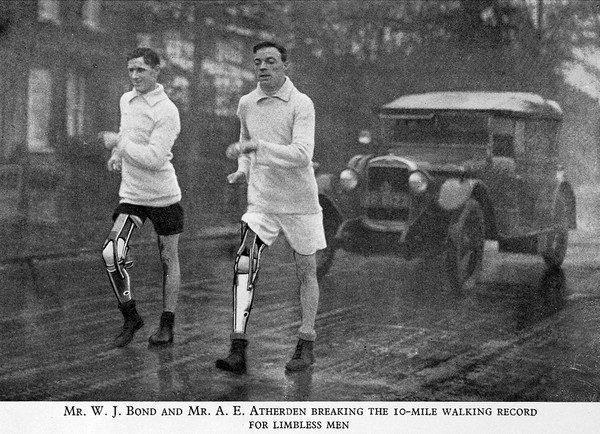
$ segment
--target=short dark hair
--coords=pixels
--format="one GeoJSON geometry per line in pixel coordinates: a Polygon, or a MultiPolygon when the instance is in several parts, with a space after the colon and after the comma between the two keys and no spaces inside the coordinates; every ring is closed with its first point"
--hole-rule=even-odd
{"type": "Polygon", "coordinates": [[[281,54],[281,58],[283,62],[287,62],[287,52],[286,48],[282,45],[271,41],[262,41],[254,46],[253,48],[253,52],[254,54],[259,50],[263,48],[272,47],[276,48],[279,52],[281,54]]]}
{"type": "Polygon", "coordinates": [[[158,54],[152,49],[143,47],[139,47],[127,54],[127,61],[138,58],[142,57],[145,63],[150,66],[153,67],[160,65],[160,58],[158,54]]]}

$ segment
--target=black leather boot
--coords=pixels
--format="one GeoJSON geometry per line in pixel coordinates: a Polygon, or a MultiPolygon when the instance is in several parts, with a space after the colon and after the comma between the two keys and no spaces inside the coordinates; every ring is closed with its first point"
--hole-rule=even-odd
{"type": "Polygon", "coordinates": [[[130,300],[125,303],[118,305],[125,319],[121,333],[115,338],[114,343],[116,347],[123,347],[130,343],[133,338],[135,332],[141,328],[145,324],[136,309],[135,300],[130,300]]]}
{"type": "Polygon", "coordinates": [[[173,312],[168,312],[166,311],[161,314],[159,329],[149,337],[149,341],[150,345],[162,345],[172,343],[174,335],[173,331],[174,319],[175,316],[173,312]]]}
{"type": "Polygon", "coordinates": [[[230,353],[225,359],[218,359],[216,362],[216,367],[223,370],[241,374],[246,372],[246,357],[245,353],[248,341],[244,339],[232,339],[230,353]]]}
{"type": "Polygon", "coordinates": [[[315,360],[313,352],[313,341],[309,341],[301,339],[299,339],[296,348],[295,352],[290,361],[286,365],[286,369],[290,371],[302,371],[307,369],[313,364],[315,360]]]}

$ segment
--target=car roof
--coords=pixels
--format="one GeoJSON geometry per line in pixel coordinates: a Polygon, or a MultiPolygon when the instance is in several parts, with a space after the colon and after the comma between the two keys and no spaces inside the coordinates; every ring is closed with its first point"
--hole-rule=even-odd
{"type": "Polygon", "coordinates": [[[450,92],[436,92],[404,95],[385,105],[381,108],[380,113],[385,114],[393,114],[399,111],[445,110],[466,110],[510,113],[527,117],[534,117],[562,119],[562,110],[556,101],[545,99],[538,94],[523,92],[491,92],[469,91],[454,91],[450,92]]]}

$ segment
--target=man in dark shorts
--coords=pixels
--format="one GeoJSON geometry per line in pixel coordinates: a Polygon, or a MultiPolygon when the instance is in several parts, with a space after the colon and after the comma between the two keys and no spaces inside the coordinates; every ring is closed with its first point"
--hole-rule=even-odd
{"type": "Polygon", "coordinates": [[[135,333],[144,323],[137,311],[127,269],[132,265],[126,254],[133,231],[142,226],[147,218],[152,222],[158,237],[158,244],[163,273],[163,309],[158,330],[149,337],[149,343],[154,346],[173,342],[173,326],[180,285],[180,271],[178,253],[179,236],[183,229],[183,210],[180,204],[181,192],[173,165],[171,150],[180,131],[180,121],[178,109],[165,93],[162,85],[157,82],[160,66],[160,58],[152,49],[139,48],[127,55],[127,66],[133,89],[122,96],[120,100],[121,119],[119,133],[103,132],[99,135],[107,148],[113,150],[107,164],[109,171],[121,171],[121,182],[119,192],[119,204],[113,214],[113,227],[103,246],[103,256],[110,282],[125,320],[121,332],[115,339],[115,345],[120,348],[130,343],[135,333]]]}

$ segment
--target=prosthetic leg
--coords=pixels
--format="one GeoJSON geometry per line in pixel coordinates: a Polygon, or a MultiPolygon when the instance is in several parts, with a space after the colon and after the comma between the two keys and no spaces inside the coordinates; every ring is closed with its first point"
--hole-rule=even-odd
{"type": "Polygon", "coordinates": [[[246,223],[242,222],[241,237],[241,244],[236,256],[234,267],[233,300],[233,332],[231,336],[232,343],[230,353],[227,358],[217,360],[216,368],[238,373],[246,372],[245,355],[245,349],[247,345],[247,341],[245,337],[248,318],[251,310],[254,293],[254,286],[257,278],[260,265],[260,259],[262,252],[266,246],[254,232],[250,229],[246,223]]]}
{"type": "Polygon", "coordinates": [[[248,318],[251,310],[254,293],[254,285],[257,278],[260,264],[260,257],[263,250],[266,246],[254,232],[250,229],[246,223],[242,223],[242,241],[237,253],[234,268],[233,301],[233,334],[245,335],[248,318]],[[249,258],[253,258],[252,262],[249,258]]]}
{"type": "Polygon", "coordinates": [[[132,234],[135,228],[143,225],[142,219],[133,215],[123,214],[119,214],[115,221],[112,229],[104,244],[102,253],[111,286],[119,303],[119,307],[125,319],[122,332],[115,339],[115,345],[119,347],[127,345],[132,339],[135,332],[143,326],[143,321],[137,312],[130,285],[130,280],[129,275],[126,269],[132,267],[132,262],[127,259],[128,245],[132,234]]]}

